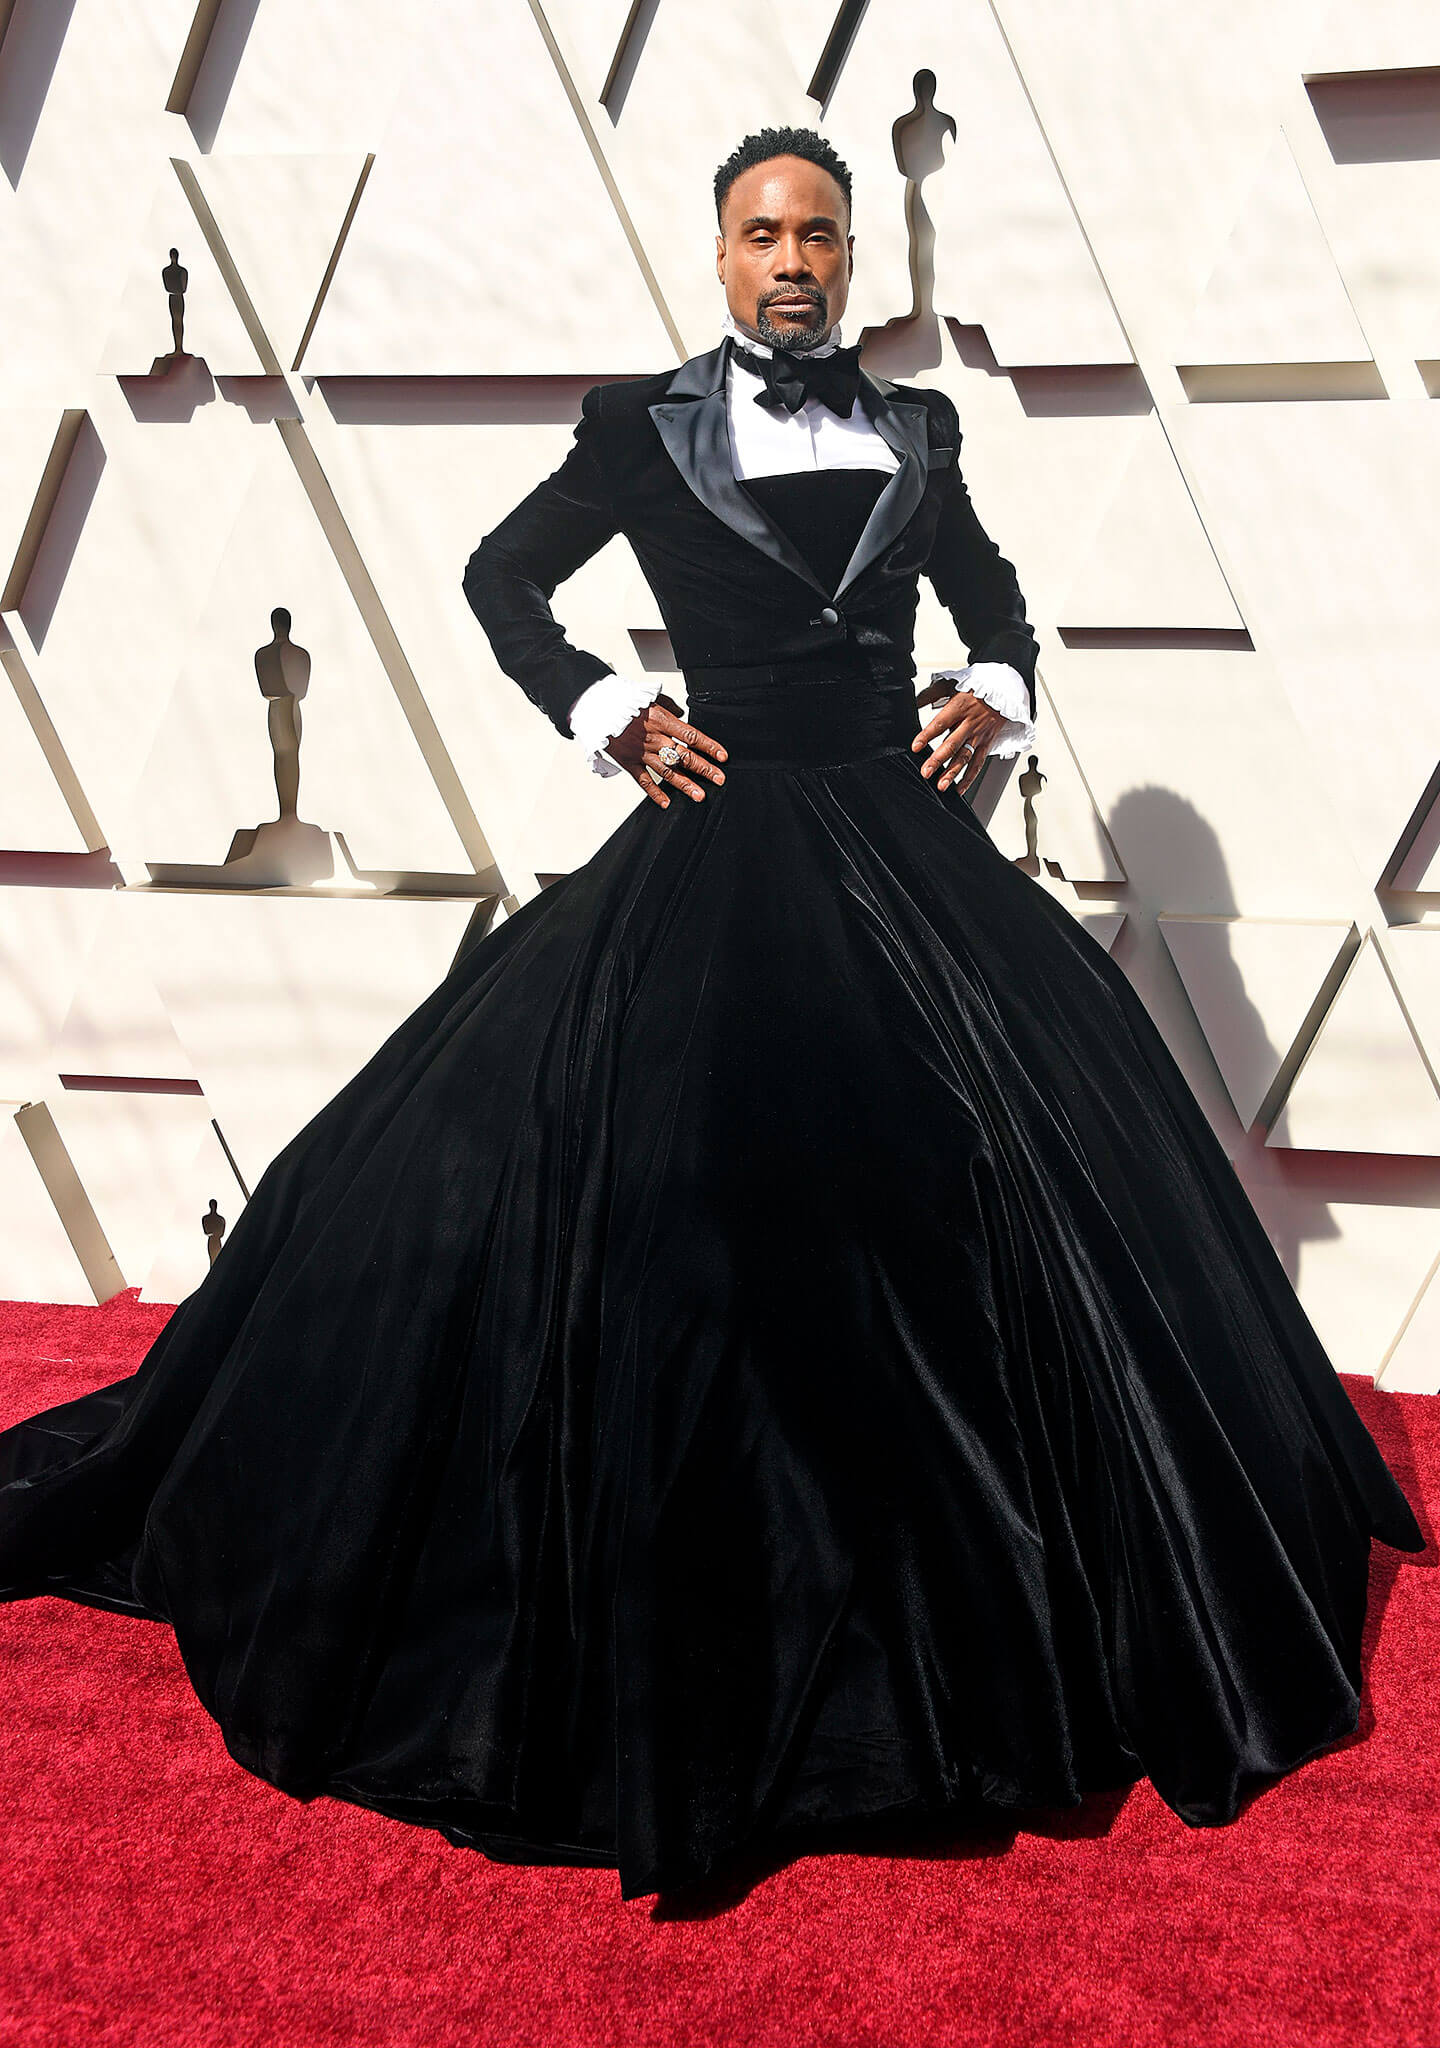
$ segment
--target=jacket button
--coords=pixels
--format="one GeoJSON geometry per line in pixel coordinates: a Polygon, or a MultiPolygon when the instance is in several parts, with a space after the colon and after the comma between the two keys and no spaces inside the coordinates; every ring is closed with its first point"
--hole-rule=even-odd
{"type": "Polygon", "coordinates": [[[826,626],[834,626],[839,624],[839,613],[833,606],[825,606],[819,614],[819,621],[826,626]]]}

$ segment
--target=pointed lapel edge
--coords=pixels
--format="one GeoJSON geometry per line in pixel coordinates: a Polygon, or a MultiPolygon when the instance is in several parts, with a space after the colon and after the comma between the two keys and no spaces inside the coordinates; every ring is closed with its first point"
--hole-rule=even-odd
{"type": "Polygon", "coordinates": [[[829,593],[791,541],[735,479],[724,382],[730,347],[728,336],[716,348],[681,365],[667,385],[665,398],[647,408],[668,452],[690,490],[721,522],[829,600],[829,593]]]}
{"type": "Polygon", "coordinates": [[[921,505],[928,479],[928,413],[923,403],[898,401],[892,394],[896,388],[886,380],[876,378],[861,370],[873,396],[871,416],[877,431],[902,460],[874,505],[835,593],[836,603],[898,536],[921,505]]]}

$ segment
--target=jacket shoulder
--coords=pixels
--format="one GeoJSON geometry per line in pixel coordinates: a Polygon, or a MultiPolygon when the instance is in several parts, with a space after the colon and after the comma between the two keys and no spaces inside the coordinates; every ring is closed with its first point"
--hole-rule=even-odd
{"type": "Polygon", "coordinates": [[[604,421],[632,419],[644,413],[647,407],[662,398],[675,372],[674,367],[642,377],[612,380],[594,385],[583,394],[582,411],[587,418],[604,421]]]}
{"type": "Polygon", "coordinates": [[[958,446],[961,437],[957,408],[948,394],[937,388],[905,384],[876,375],[874,380],[885,394],[904,403],[918,403],[924,405],[929,415],[929,428],[932,445],[944,441],[958,446]]]}

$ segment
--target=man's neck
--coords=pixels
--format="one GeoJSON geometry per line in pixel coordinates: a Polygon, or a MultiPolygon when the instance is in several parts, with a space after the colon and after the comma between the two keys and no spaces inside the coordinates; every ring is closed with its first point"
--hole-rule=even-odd
{"type": "MultiPolygon", "coordinates": [[[[769,356],[774,353],[773,347],[742,327],[727,308],[722,321],[722,332],[729,335],[745,347],[758,355],[769,356]]],[[[813,347],[797,352],[810,356],[823,356],[832,353],[840,344],[840,329],[838,323],[831,327],[824,339],[813,347]]]]}

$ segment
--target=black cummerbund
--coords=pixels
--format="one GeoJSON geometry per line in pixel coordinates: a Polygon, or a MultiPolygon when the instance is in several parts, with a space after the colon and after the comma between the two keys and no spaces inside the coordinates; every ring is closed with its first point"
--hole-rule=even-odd
{"type": "Polygon", "coordinates": [[[913,676],[893,671],[857,671],[833,660],[827,663],[797,661],[742,668],[697,668],[684,671],[690,720],[721,743],[736,760],[789,762],[798,765],[836,764],[907,748],[920,726],[913,676]]]}

